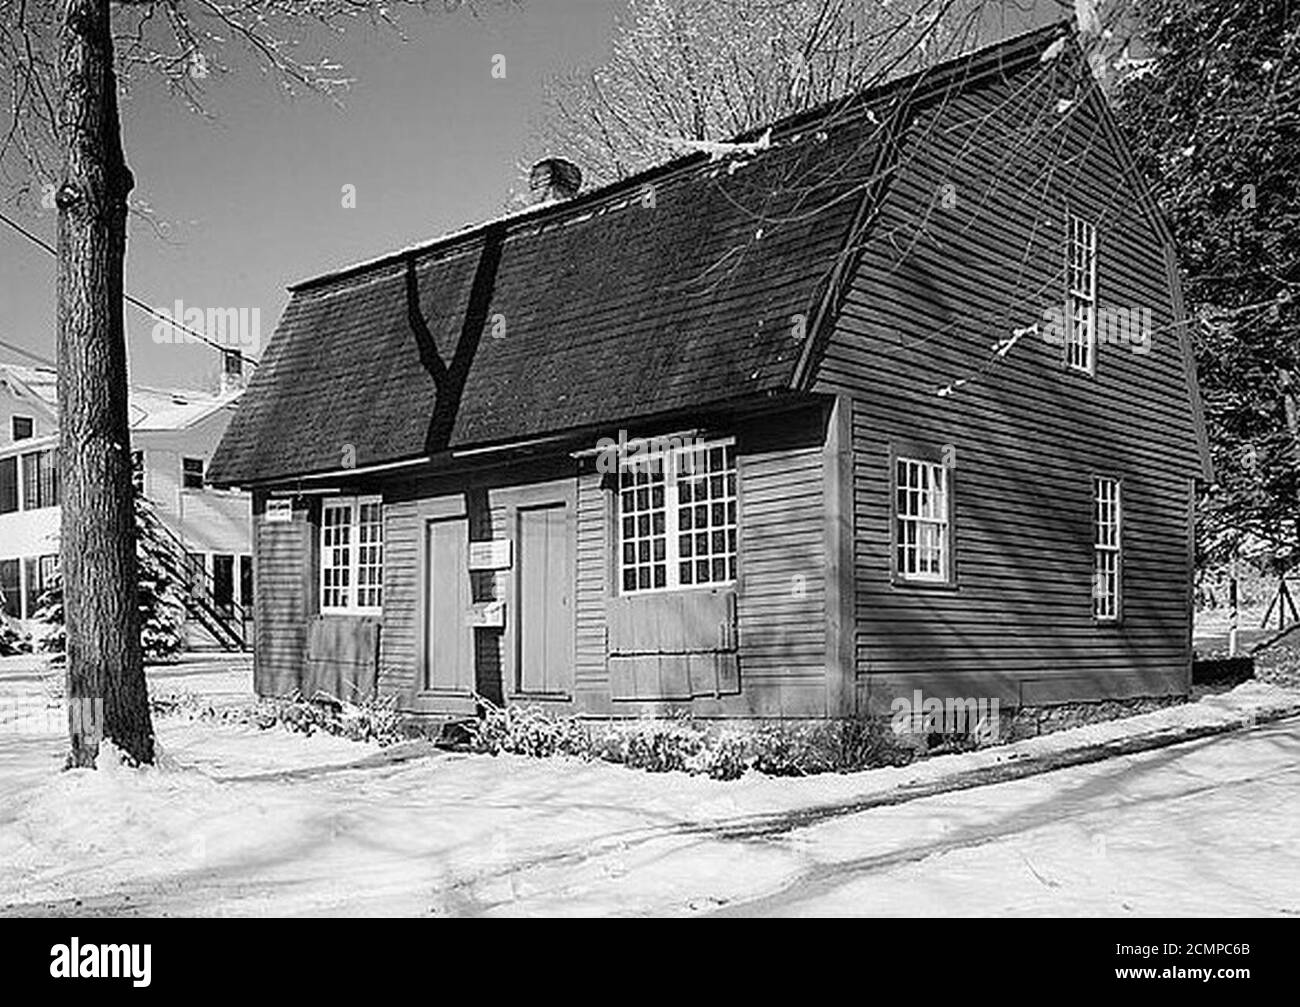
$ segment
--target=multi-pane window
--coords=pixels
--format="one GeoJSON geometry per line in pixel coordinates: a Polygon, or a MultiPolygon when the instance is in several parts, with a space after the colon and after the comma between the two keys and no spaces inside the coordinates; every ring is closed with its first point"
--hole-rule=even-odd
{"type": "Polygon", "coordinates": [[[204,485],[204,463],[202,458],[184,457],[182,461],[182,487],[186,489],[202,489],[204,485]]]}
{"type": "Polygon", "coordinates": [[[5,559],[0,561],[0,611],[13,618],[21,618],[20,568],[18,559],[5,559]]]}
{"type": "Polygon", "coordinates": [[[358,524],[357,607],[378,609],[382,607],[383,556],[383,538],[382,505],[378,502],[363,502],[358,504],[358,524]]]}
{"type": "Polygon", "coordinates": [[[620,541],[620,584],[624,592],[670,589],[732,582],[737,575],[737,490],[734,446],[728,442],[676,447],[623,460],[620,465],[618,506],[620,541]]]}
{"type": "Polygon", "coordinates": [[[253,605],[253,557],[248,554],[240,555],[239,572],[240,580],[239,603],[247,611],[251,610],[253,605]]]}
{"type": "Polygon", "coordinates": [[[235,556],[227,554],[214,554],[212,558],[213,564],[213,584],[212,589],[213,601],[219,610],[228,614],[233,611],[234,595],[234,568],[235,556]]]}
{"type": "Polygon", "coordinates": [[[627,463],[620,471],[620,505],[622,574],[621,581],[624,591],[659,589],[668,587],[667,524],[666,499],[667,480],[663,455],[638,459],[627,463]]]}
{"type": "Polygon", "coordinates": [[[897,577],[904,580],[947,582],[951,579],[950,490],[948,469],[941,463],[899,456],[895,461],[895,561],[897,577]]]}
{"type": "Polygon", "coordinates": [[[382,607],[383,548],[382,505],[380,501],[348,498],[323,504],[321,531],[321,591],[320,602],[322,611],[379,611],[382,607]]]}
{"type": "Polygon", "coordinates": [[[1118,620],[1120,616],[1121,568],[1121,497],[1119,480],[1100,476],[1094,480],[1094,550],[1093,611],[1096,619],[1111,621],[1118,620]]]}
{"type": "Polygon", "coordinates": [[[685,450],[675,456],[676,471],[679,584],[684,585],[716,583],[734,580],[736,575],[736,475],[731,446],[716,446],[695,451],[685,450]]]}
{"type": "Polygon", "coordinates": [[[16,456],[0,458],[0,514],[10,513],[19,510],[19,501],[18,460],[16,456]]]}
{"type": "Polygon", "coordinates": [[[1097,298],[1096,293],[1097,249],[1097,235],[1095,226],[1082,218],[1067,213],[1067,301],[1066,362],[1069,367],[1091,373],[1095,371],[1097,298]]]}
{"type": "Polygon", "coordinates": [[[56,553],[28,558],[24,560],[25,587],[25,617],[31,619],[39,607],[45,592],[56,586],[59,558],[56,553]]]}
{"type": "Polygon", "coordinates": [[[28,510],[59,505],[60,499],[60,490],[55,450],[51,449],[27,453],[22,456],[23,509],[28,510]]]}

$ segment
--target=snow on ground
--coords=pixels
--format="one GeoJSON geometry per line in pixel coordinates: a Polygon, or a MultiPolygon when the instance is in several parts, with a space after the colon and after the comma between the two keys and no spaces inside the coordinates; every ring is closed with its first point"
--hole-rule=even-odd
{"type": "MultiPolygon", "coordinates": [[[[164,756],[158,767],[132,771],[103,755],[101,769],[60,773],[63,723],[37,664],[0,662],[0,908],[10,912],[283,915],[306,914],[614,914],[725,911],[830,914],[1300,912],[1295,893],[1277,892],[1275,879],[1297,876],[1300,845],[1300,722],[1295,719],[1022,779],[863,810],[854,808],[898,789],[1142,734],[1178,737],[1210,725],[1243,724],[1300,707],[1298,694],[1254,682],[1192,704],[991,749],[858,774],[791,780],[750,775],[732,783],[573,761],[442,754],[416,743],[387,749],[331,738],[163,716],[156,723],[164,756]]],[[[248,662],[208,661],[150,672],[154,693],[191,690],[227,703],[248,698],[248,662]]]]}

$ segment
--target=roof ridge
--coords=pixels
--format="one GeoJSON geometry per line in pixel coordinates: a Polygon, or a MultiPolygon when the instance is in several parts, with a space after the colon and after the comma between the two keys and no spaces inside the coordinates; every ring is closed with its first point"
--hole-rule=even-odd
{"type": "MultiPolygon", "coordinates": [[[[427,254],[476,239],[490,227],[515,224],[532,219],[560,218],[580,207],[587,208],[631,194],[654,180],[666,178],[714,160],[708,153],[696,152],[674,158],[566,200],[527,207],[449,231],[435,238],[356,262],[288,285],[289,292],[316,289],[402,261],[411,256],[427,254]]],[[[1061,19],[923,68],[797,112],[733,136],[729,142],[740,143],[756,139],[770,130],[774,137],[788,135],[839,112],[855,115],[868,113],[873,106],[913,83],[930,88],[965,64],[973,66],[1000,54],[1013,53],[1022,48],[1028,50],[1019,58],[1027,58],[1031,42],[1072,31],[1072,19],[1061,19]]]]}

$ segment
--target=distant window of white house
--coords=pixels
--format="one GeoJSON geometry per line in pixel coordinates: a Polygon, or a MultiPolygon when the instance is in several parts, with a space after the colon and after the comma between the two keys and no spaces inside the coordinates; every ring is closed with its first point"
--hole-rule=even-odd
{"type": "Polygon", "coordinates": [[[11,418],[11,426],[12,440],[16,441],[33,438],[34,433],[34,421],[32,417],[20,416],[16,415],[11,418]]]}
{"type": "Polygon", "coordinates": [[[182,461],[182,487],[186,489],[202,489],[204,485],[204,462],[202,458],[184,457],[182,461]]]}
{"type": "Polygon", "coordinates": [[[23,509],[30,510],[58,506],[60,502],[60,483],[57,465],[57,458],[54,448],[41,451],[27,453],[22,456],[22,466],[21,475],[22,481],[23,509]]]}
{"type": "Polygon", "coordinates": [[[19,510],[19,490],[18,459],[15,455],[5,458],[0,458],[0,514],[10,513],[19,510]]]}
{"type": "Polygon", "coordinates": [[[1121,491],[1119,479],[1099,477],[1094,480],[1094,549],[1093,612],[1096,619],[1104,621],[1118,621],[1121,610],[1122,540],[1121,491]]]}
{"type": "Polygon", "coordinates": [[[1067,253],[1066,257],[1067,299],[1065,352],[1067,366],[1090,374],[1095,373],[1096,360],[1097,270],[1097,234],[1095,226],[1081,217],[1067,212],[1067,253]]]}
{"type": "Polygon", "coordinates": [[[132,453],[132,483],[134,491],[138,495],[143,496],[145,491],[145,466],[144,451],[135,449],[132,453]]]}
{"type": "Polygon", "coordinates": [[[619,554],[619,582],[624,593],[684,588],[734,582],[737,574],[737,499],[735,450],[732,441],[694,444],[635,455],[620,462],[618,504],[619,554]]]}
{"type": "Polygon", "coordinates": [[[947,583],[952,579],[950,492],[950,471],[944,463],[925,459],[899,456],[895,458],[894,487],[894,522],[895,574],[898,580],[947,583]]]}
{"type": "Polygon", "coordinates": [[[321,527],[321,584],[320,605],[322,612],[363,612],[378,613],[382,608],[383,546],[382,502],[377,498],[344,498],[323,503],[321,527]]]}

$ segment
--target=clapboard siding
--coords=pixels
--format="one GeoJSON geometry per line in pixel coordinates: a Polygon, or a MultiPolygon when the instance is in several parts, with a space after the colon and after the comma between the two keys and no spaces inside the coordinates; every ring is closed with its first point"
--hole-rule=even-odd
{"type": "Polygon", "coordinates": [[[608,702],[607,642],[605,600],[610,589],[611,566],[608,523],[609,495],[602,487],[602,476],[594,471],[582,473],[578,480],[575,579],[576,652],[575,677],[575,692],[581,696],[595,694],[595,703],[608,702]]]}
{"type": "Polygon", "coordinates": [[[267,696],[287,695],[299,689],[306,657],[308,621],[315,611],[315,595],[310,589],[314,572],[309,545],[313,528],[309,505],[306,501],[295,502],[292,522],[267,523],[265,519],[266,494],[255,494],[253,506],[253,523],[256,570],[254,605],[254,683],[257,694],[267,696]]]}
{"type": "Polygon", "coordinates": [[[418,576],[422,529],[416,500],[386,499],[384,505],[384,604],[379,677],[380,694],[406,696],[414,690],[417,664],[419,587],[418,576]]]}
{"type": "Polygon", "coordinates": [[[738,636],[742,683],[745,688],[779,689],[790,715],[824,714],[826,677],[825,593],[826,552],[822,457],[820,445],[743,455],[739,459],[741,522],[739,534],[741,582],[737,602],[738,636]]]}
{"type": "Polygon", "coordinates": [[[1064,118],[1055,110],[1062,84],[1046,71],[1032,70],[923,110],[910,126],[815,377],[814,389],[852,397],[855,659],[859,707],[875,709],[916,686],[937,695],[997,695],[1012,702],[1031,701],[1184,691],[1188,683],[1189,480],[1199,473],[1196,431],[1162,236],[1144,213],[1098,106],[1089,98],[1064,118]],[[955,448],[956,589],[897,586],[890,584],[890,446],[910,441],[955,448]],[[1099,342],[1096,377],[1064,370],[1061,348],[1031,334],[991,364],[993,345],[1063,307],[1065,207],[1099,223],[1097,289],[1100,306],[1148,308],[1152,330],[1149,352],[1099,342]],[[1123,621],[1118,627],[1094,623],[1091,614],[1093,474],[1123,479],[1123,621]],[[961,378],[969,381],[945,397],[937,393],[961,378]]]}

